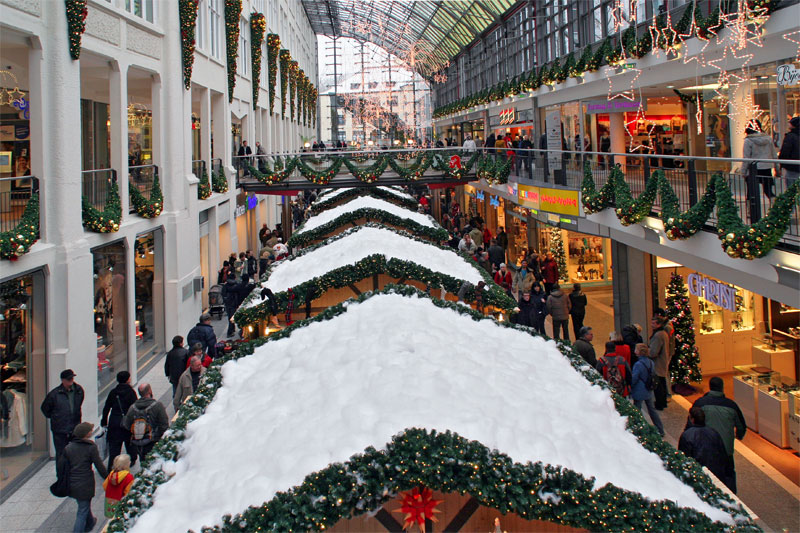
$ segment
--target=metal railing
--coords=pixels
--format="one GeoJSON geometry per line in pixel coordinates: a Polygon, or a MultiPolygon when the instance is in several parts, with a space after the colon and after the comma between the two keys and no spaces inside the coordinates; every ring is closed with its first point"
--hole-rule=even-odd
{"type": "Polygon", "coordinates": [[[192,172],[199,180],[202,180],[204,171],[206,168],[206,162],[201,159],[199,160],[192,160],[191,164],[192,172]]]}
{"type": "MultiPolygon", "coordinates": [[[[151,196],[154,189],[153,185],[156,177],[158,177],[158,167],[154,165],[129,166],[129,185],[137,189],[147,200],[151,200],[151,196]]],[[[134,213],[137,211],[130,201],[129,213],[134,213]]]]}
{"type": "Polygon", "coordinates": [[[38,178],[31,176],[20,177],[0,178],[0,232],[4,232],[14,230],[21,220],[24,214],[31,196],[39,190],[39,182],[38,178]]]}
{"type": "Polygon", "coordinates": [[[82,171],[82,194],[89,202],[94,207],[99,210],[103,210],[111,189],[112,184],[117,182],[117,177],[116,170],[110,169],[99,169],[82,171]]]}
{"type": "Polygon", "coordinates": [[[211,161],[211,172],[215,174],[219,172],[222,167],[222,159],[220,158],[212,158],[211,161]]]}

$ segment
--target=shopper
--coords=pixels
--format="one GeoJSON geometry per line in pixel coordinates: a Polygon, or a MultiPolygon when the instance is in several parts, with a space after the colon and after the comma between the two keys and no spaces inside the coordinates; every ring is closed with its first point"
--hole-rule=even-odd
{"type": "Polygon", "coordinates": [[[136,394],[130,384],[131,378],[129,371],[121,371],[116,376],[117,386],[109,392],[102,411],[101,426],[106,428],[106,437],[109,455],[108,462],[108,470],[113,464],[114,458],[120,454],[123,443],[128,454],[132,453],[129,430],[122,425],[122,421],[130,406],[136,402],[136,394]]]}
{"type": "Polygon", "coordinates": [[[76,426],[81,422],[82,416],[81,410],[84,399],[84,389],[74,381],[75,374],[72,369],[66,369],[60,373],[61,384],[47,394],[41,406],[41,411],[50,421],[56,459],[61,455],[68,443],[76,426]]]}
{"type": "Polygon", "coordinates": [[[727,457],[726,462],[725,474],[720,478],[733,493],[737,493],[736,484],[736,477],[734,461],[734,438],[742,441],[746,432],[746,424],[740,408],[735,402],[724,395],[724,381],[718,377],[712,377],[709,382],[709,392],[694,402],[693,407],[701,407],[705,415],[705,425],[716,431],[722,438],[727,457]]]}
{"type": "MultiPolygon", "coordinates": [[[[796,116],[789,121],[789,131],[785,134],[782,145],[780,150],[779,159],[784,160],[800,160],[800,117],[796,116]]],[[[791,186],[796,181],[800,178],[800,164],[782,163],[783,175],[787,181],[787,186],[791,186]]]]}
{"type": "Polygon", "coordinates": [[[211,323],[211,315],[207,313],[203,313],[200,317],[197,325],[190,330],[186,338],[187,343],[191,346],[198,342],[202,345],[210,357],[216,358],[216,348],[217,338],[211,323]]]}
{"type": "Polygon", "coordinates": [[[513,319],[514,323],[525,326],[532,327],[535,319],[534,314],[534,308],[530,292],[525,291],[520,294],[520,298],[518,304],[517,312],[513,319]]]}
{"type": "MultiPolygon", "coordinates": [[[[188,350],[183,347],[183,337],[178,335],[172,338],[172,348],[166,355],[164,368],[165,374],[172,386],[174,395],[181,375],[185,369],[189,354],[188,350]]],[[[135,393],[134,400],[135,402],[135,393]]]]}
{"type": "Polygon", "coordinates": [[[474,219],[471,223],[471,229],[469,233],[470,237],[477,247],[483,247],[483,232],[480,228],[482,223],[474,219]]]}
{"type": "Polygon", "coordinates": [[[616,346],[616,353],[624,358],[629,365],[631,365],[631,352],[629,347],[624,341],[621,334],[615,331],[609,332],[609,341],[613,342],[616,346]]]}
{"type": "Polygon", "coordinates": [[[503,227],[498,227],[498,232],[496,236],[496,240],[498,245],[503,249],[504,253],[504,261],[505,259],[505,253],[508,247],[508,236],[503,227]]]}
{"type": "Polygon", "coordinates": [[[650,357],[654,360],[657,379],[657,385],[655,389],[655,407],[659,410],[666,408],[667,402],[667,385],[666,378],[669,371],[669,336],[665,329],[666,320],[662,317],[658,316],[654,316],[651,321],[653,332],[649,341],[649,347],[650,357]]]}
{"type": "Polygon", "coordinates": [[[675,330],[674,325],[664,309],[659,307],[655,312],[656,316],[661,317],[664,321],[664,329],[667,334],[669,342],[668,347],[668,351],[669,365],[666,377],[666,392],[667,402],[669,402],[672,396],[671,372],[669,371],[674,357],[676,347],[675,336],[675,330]]]}
{"type": "Polygon", "coordinates": [[[523,259],[521,262],[520,268],[516,271],[513,277],[512,290],[515,298],[519,298],[520,292],[530,292],[533,286],[536,282],[535,278],[532,272],[528,269],[528,265],[527,261],[523,259]]]}
{"type": "Polygon", "coordinates": [[[532,325],[541,335],[545,335],[545,321],[547,314],[546,296],[543,291],[541,285],[537,282],[532,286],[531,295],[531,300],[533,304],[534,310],[533,316],[534,320],[532,325]]]}
{"type": "Polygon", "coordinates": [[[557,284],[559,275],[558,264],[554,258],[553,253],[548,251],[544,260],[541,265],[541,275],[544,282],[544,287],[545,291],[549,296],[554,284],[557,284]]]}
{"type": "Polygon", "coordinates": [[[499,244],[496,239],[491,239],[490,244],[487,250],[489,256],[489,260],[495,268],[499,268],[500,264],[505,262],[505,251],[499,244]]]}
{"type": "Polygon", "coordinates": [[[571,306],[570,299],[562,292],[558,283],[552,284],[552,289],[548,297],[546,302],[548,314],[552,316],[553,338],[558,340],[562,337],[559,328],[563,332],[564,340],[570,340],[568,329],[569,319],[569,314],[571,306]]]}
{"type": "Polygon", "coordinates": [[[584,326],[579,329],[578,337],[574,345],[575,348],[581,357],[594,368],[597,366],[596,352],[592,344],[591,344],[594,337],[592,327],[584,326]]]}
{"type": "Polygon", "coordinates": [[[702,407],[693,406],[689,412],[689,417],[687,425],[680,437],[678,449],[686,455],[695,459],[701,466],[705,466],[719,479],[728,486],[726,480],[728,476],[728,456],[723,439],[715,430],[707,426],[705,412],[702,407]]]}
{"type": "Polygon", "coordinates": [[[578,338],[580,329],[583,327],[584,320],[586,312],[587,300],[587,296],[582,292],[580,283],[574,283],[572,292],[569,295],[571,307],[570,312],[573,330],[576,339],[578,338]]]}
{"type": "Polygon", "coordinates": [[[494,278],[495,283],[502,287],[506,292],[507,294],[511,294],[511,291],[513,283],[513,278],[511,272],[507,270],[505,263],[501,263],[499,266],[499,270],[495,273],[494,278]]]}
{"type": "Polygon", "coordinates": [[[91,511],[91,502],[95,494],[95,481],[92,467],[93,465],[102,478],[107,477],[108,473],[103,463],[96,445],[90,436],[94,428],[93,423],[83,422],[76,425],[73,432],[74,438],[65,448],[63,455],[59,457],[58,461],[63,461],[69,473],[69,496],[77,501],[78,507],[73,532],[92,531],[97,521],[91,511]]]}
{"type": "Polygon", "coordinates": [[[138,388],[140,398],[130,407],[123,420],[123,425],[130,430],[132,449],[143,465],[146,457],[170,425],[164,406],[158,401],[154,399],[151,386],[147,383],[141,383],[138,388]]]}
{"type": "Polygon", "coordinates": [[[127,454],[117,455],[113,462],[113,468],[102,484],[105,491],[105,499],[104,514],[106,518],[113,518],[120,501],[128,494],[135,478],[130,472],[131,466],[131,456],[127,454]]]}
{"type": "Polygon", "coordinates": [[[632,324],[622,328],[622,336],[625,343],[628,346],[631,353],[631,364],[633,365],[636,363],[637,357],[635,350],[636,345],[644,342],[642,335],[641,337],[642,327],[638,324],[632,324]]]}
{"type": "Polygon", "coordinates": [[[490,244],[492,240],[492,235],[486,224],[482,224],[482,245],[487,248],[490,244]]]}
{"type": "Polygon", "coordinates": [[[484,144],[484,151],[488,154],[495,154],[495,142],[496,142],[494,134],[490,134],[487,138],[484,144]]]}
{"type": "Polygon", "coordinates": [[[631,370],[629,366],[622,357],[616,355],[615,351],[616,345],[610,341],[605,344],[605,353],[598,361],[596,369],[611,387],[614,392],[625,397],[629,395],[632,376],[631,370]]]}
{"type": "MultiPolygon", "coordinates": [[[[771,137],[763,132],[761,123],[756,119],[749,121],[745,129],[746,135],[743,144],[743,159],[756,163],[757,179],[761,183],[764,195],[771,199],[775,194],[774,187],[774,181],[772,177],[773,164],[760,162],[761,160],[772,159],[777,159],[777,153],[771,137]]],[[[742,170],[748,181],[752,175],[746,165],[751,163],[744,163],[742,170]]],[[[754,190],[757,190],[757,185],[755,185],[754,190]]]]}
{"type": "Polygon", "coordinates": [[[461,240],[458,245],[458,250],[467,254],[472,255],[476,252],[477,246],[473,241],[469,233],[465,232],[461,240]]]}
{"type": "MultiPolygon", "coordinates": [[[[221,293],[225,307],[226,313],[228,320],[227,337],[230,338],[234,336],[236,330],[236,326],[233,320],[233,316],[238,308],[239,302],[240,283],[233,279],[229,278],[222,287],[221,293]]],[[[184,365],[181,370],[185,369],[186,365],[184,365]]]]}
{"type": "Polygon", "coordinates": [[[647,345],[641,343],[636,345],[635,352],[638,358],[632,369],[631,390],[631,395],[636,408],[643,412],[642,405],[644,404],[653,424],[657,429],[660,435],[664,437],[664,427],[654,403],[655,397],[654,393],[655,373],[655,365],[653,361],[649,356],[650,353],[647,345]]]}
{"type": "Polygon", "coordinates": [[[463,148],[465,152],[471,153],[476,151],[477,147],[475,142],[470,135],[467,135],[465,140],[463,144],[463,148]]]}
{"type": "Polygon", "coordinates": [[[180,377],[179,384],[173,396],[173,406],[176,413],[186,399],[193,395],[196,391],[200,381],[206,370],[202,364],[201,358],[197,356],[192,356],[189,362],[189,367],[184,371],[180,377]]]}

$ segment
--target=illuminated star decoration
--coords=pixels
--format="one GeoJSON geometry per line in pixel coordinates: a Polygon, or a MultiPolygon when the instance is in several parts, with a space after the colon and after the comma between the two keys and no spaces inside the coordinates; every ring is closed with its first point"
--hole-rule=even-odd
{"type": "Polygon", "coordinates": [[[787,33],[782,36],[785,40],[792,42],[798,45],[797,54],[796,52],[795,61],[800,61],[800,30],[798,30],[793,32],[787,33]],[[797,38],[792,38],[792,36],[796,35],[799,37],[797,38]]]}
{"type": "Polygon", "coordinates": [[[749,2],[745,0],[738,0],[738,6],[735,12],[720,14],[720,21],[729,32],[722,31],[716,35],[718,44],[733,47],[737,50],[744,50],[749,43],[759,47],[763,47],[760,26],[768,19],[767,9],[763,7],[751,7],[749,2]]]}
{"type": "MultiPolygon", "coordinates": [[[[677,31],[673,28],[670,13],[668,10],[666,16],[666,25],[660,29],[660,35],[666,44],[667,48],[665,51],[665,56],[667,59],[679,57],[679,47],[675,45],[679,44],[677,31]]],[[[654,50],[658,48],[655,45],[657,41],[654,41],[654,50]]]]}
{"type": "Polygon", "coordinates": [[[426,519],[437,523],[438,521],[434,514],[440,512],[436,507],[444,500],[433,500],[433,493],[429,488],[421,487],[416,487],[410,491],[402,492],[399,496],[401,507],[392,512],[404,513],[404,522],[403,529],[408,530],[416,524],[422,533],[425,533],[425,525],[426,519]]]}
{"type": "Polygon", "coordinates": [[[760,130],[755,122],[764,112],[759,105],[754,102],[753,97],[750,91],[746,91],[742,97],[737,99],[731,99],[729,103],[730,110],[728,114],[729,118],[734,119],[740,131],[744,131],[748,125],[756,129],[760,130]]]}

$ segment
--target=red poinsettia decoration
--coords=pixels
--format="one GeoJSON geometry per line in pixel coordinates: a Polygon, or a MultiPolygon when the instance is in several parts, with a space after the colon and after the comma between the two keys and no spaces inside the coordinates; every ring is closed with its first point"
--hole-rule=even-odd
{"type": "Polygon", "coordinates": [[[427,518],[434,522],[438,521],[434,514],[440,512],[436,507],[444,500],[433,500],[433,491],[424,487],[416,487],[410,491],[401,493],[398,500],[402,507],[392,512],[400,512],[405,514],[403,528],[407,530],[413,526],[418,525],[422,533],[425,533],[425,523],[427,518]]]}

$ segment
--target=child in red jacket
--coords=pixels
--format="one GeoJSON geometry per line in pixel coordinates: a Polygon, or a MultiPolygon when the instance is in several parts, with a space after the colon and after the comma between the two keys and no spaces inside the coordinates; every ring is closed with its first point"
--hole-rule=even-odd
{"type": "Polygon", "coordinates": [[[114,459],[112,471],[103,483],[103,487],[105,490],[105,516],[108,518],[113,518],[116,508],[121,500],[129,491],[133,483],[134,478],[130,471],[131,458],[126,453],[118,456],[114,459]]]}

